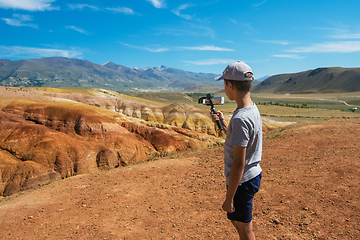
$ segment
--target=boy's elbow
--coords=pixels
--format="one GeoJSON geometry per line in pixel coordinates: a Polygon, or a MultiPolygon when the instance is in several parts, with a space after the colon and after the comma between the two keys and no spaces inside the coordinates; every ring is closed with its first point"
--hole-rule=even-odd
{"type": "Polygon", "coordinates": [[[244,163],[241,161],[234,161],[232,167],[237,168],[235,169],[243,170],[245,167],[245,163],[244,163]]]}

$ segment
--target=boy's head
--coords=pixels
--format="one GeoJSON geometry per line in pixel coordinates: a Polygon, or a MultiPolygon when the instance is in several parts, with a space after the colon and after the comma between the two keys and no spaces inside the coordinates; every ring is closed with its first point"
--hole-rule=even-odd
{"type": "Polygon", "coordinates": [[[240,61],[236,62],[228,65],[224,71],[223,72],[222,76],[218,77],[215,79],[216,81],[223,80],[225,80],[224,81],[226,85],[230,82],[235,86],[237,90],[246,92],[250,92],[252,85],[252,81],[254,80],[252,71],[250,67],[246,64],[240,61]]]}

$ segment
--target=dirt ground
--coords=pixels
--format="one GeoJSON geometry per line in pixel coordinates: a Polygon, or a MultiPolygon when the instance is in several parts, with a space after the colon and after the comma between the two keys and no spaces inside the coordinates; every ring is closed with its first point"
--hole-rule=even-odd
{"type": "MultiPolygon", "coordinates": [[[[80,175],[48,184],[35,189],[4,198],[0,203],[0,239],[237,239],[237,235],[221,208],[225,193],[222,158],[224,150],[220,147],[211,149],[185,153],[167,158],[96,173],[80,175]]],[[[359,154],[360,136],[360,120],[335,120],[323,122],[295,124],[266,133],[264,137],[263,158],[262,164],[263,172],[262,186],[254,201],[254,229],[257,239],[360,239],[360,158],[359,154]]]]}

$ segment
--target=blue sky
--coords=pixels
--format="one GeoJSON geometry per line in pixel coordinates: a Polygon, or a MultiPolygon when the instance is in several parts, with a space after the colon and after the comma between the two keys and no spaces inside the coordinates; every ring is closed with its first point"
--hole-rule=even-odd
{"type": "Polygon", "coordinates": [[[14,60],[58,56],[84,59],[100,64],[109,61],[129,67],[154,67],[162,65],[190,71],[220,74],[228,64],[237,60],[243,61],[251,66],[256,78],[271,75],[303,71],[320,67],[360,67],[360,1],[356,0],[335,1],[331,0],[255,0],[251,1],[237,0],[226,1],[214,0],[130,0],[126,1],[102,0],[0,0],[0,58],[14,60]]]}

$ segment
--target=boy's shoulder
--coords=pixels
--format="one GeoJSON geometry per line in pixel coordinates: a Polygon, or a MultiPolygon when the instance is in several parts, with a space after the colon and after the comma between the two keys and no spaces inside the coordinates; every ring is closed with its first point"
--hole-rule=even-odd
{"type": "Polygon", "coordinates": [[[240,125],[242,125],[247,126],[251,128],[255,126],[262,125],[262,121],[260,113],[256,105],[255,105],[248,107],[239,109],[235,111],[234,112],[231,121],[232,122],[231,125],[232,125],[236,122],[240,123],[240,125]]]}
{"type": "Polygon", "coordinates": [[[250,117],[254,117],[260,115],[259,111],[256,105],[254,103],[254,105],[243,108],[242,108],[235,110],[233,114],[233,118],[250,117]]]}

